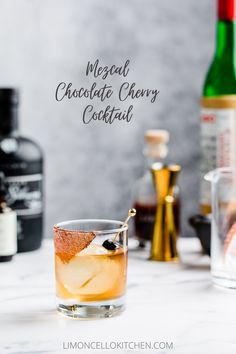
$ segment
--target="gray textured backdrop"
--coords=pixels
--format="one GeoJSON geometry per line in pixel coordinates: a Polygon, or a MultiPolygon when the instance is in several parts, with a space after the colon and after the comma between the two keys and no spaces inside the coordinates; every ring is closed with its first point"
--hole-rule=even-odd
{"type": "MultiPolygon", "coordinates": [[[[181,164],[183,168],[180,180],[182,195],[184,230],[186,236],[191,234],[186,222],[187,216],[197,211],[198,206],[199,160],[199,108],[198,103],[205,73],[214,49],[215,0],[198,1],[194,0],[58,0],[0,0],[0,86],[16,85],[22,89],[22,101],[20,113],[20,125],[22,133],[37,140],[44,149],[46,160],[46,235],[50,234],[49,229],[53,223],[69,218],[90,217],[124,218],[129,207],[131,195],[130,191],[134,180],[142,174],[143,162],[142,155],[143,133],[146,128],[168,128],[171,134],[170,159],[181,164]],[[83,125],[81,117],[87,101],[79,100],[56,102],[54,96],[56,86],[60,81],[73,82],[74,87],[89,86],[93,80],[88,80],[84,74],[87,61],[98,58],[104,64],[121,64],[127,59],[131,60],[129,81],[136,81],[140,87],[156,87],[161,90],[156,104],[150,104],[143,100],[134,101],[135,114],[131,124],[118,122],[111,126],[95,122],[89,125],[83,125]]],[[[116,77],[108,82],[117,87],[121,84],[121,78],[116,77]]],[[[117,104],[114,98],[110,104],[117,104]]]]}

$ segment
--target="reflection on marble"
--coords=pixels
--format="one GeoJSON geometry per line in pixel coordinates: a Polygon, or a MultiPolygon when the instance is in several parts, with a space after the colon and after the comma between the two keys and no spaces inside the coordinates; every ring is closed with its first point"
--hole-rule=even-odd
{"type": "MultiPolygon", "coordinates": [[[[0,354],[14,354],[61,353],[70,352],[93,353],[117,352],[113,350],[63,350],[63,342],[76,341],[100,341],[104,342],[119,341],[168,341],[174,343],[174,350],[155,351],[159,353],[191,354],[222,353],[232,354],[236,352],[236,342],[235,335],[236,319],[235,314],[236,310],[235,291],[218,288],[213,286],[210,278],[208,256],[201,256],[198,240],[192,239],[181,239],[179,243],[182,259],[182,264],[170,264],[147,261],[147,253],[143,251],[136,252],[130,251],[129,260],[129,271],[127,301],[127,309],[122,315],[110,319],[87,321],[81,321],[64,318],[56,313],[55,309],[53,252],[52,241],[47,240],[40,251],[17,255],[12,263],[0,264],[1,277],[0,292],[0,354]]],[[[118,353],[147,353],[152,351],[139,350],[127,351],[121,349],[118,353]]]]}

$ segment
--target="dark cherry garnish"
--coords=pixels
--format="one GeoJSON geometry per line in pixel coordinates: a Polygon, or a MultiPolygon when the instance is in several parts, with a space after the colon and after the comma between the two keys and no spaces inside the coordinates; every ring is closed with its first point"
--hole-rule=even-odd
{"type": "Polygon", "coordinates": [[[119,244],[116,240],[121,232],[123,227],[126,226],[130,218],[136,215],[136,210],[134,209],[130,209],[128,213],[128,216],[124,222],[121,226],[121,227],[120,231],[118,231],[112,240],[108,239],[104,241],[102,245],[105,249],[113,251],[114,250],[118,249],[120,245],[119,244]]]}
{"type": "Polygon", "coordinates": [[[115,250],[119,248],[119,244],[116,242],[112,242],[114,241],[108,239],[104,241],[102,245],[105,249],[110,250],[115,250]]]}

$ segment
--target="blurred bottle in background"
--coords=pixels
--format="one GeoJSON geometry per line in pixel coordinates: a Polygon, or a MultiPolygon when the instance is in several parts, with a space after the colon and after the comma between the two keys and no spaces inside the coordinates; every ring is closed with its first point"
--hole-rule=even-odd
{"type": "Polygon", "coordinates": [[[7,206],[6,195],[7,197],[7,192],[5,187],[4,174],[0,172],[0,262],[4,262],[12,260],[12,258],[17,251],[17,217],[15,212],[7,206]]]}
{"type": "Polygon", "coordinates": [[[11,88],[0,88],[0,169],[5,175],[5,180],[7,191],[7,200],[8,204],[17,214],[17,227],[18,251],[21,252],[34,250],[39,248],[41,244],[43,233],[43,191],[42,187],[43,171],[43,158],[41,150],[35,142],[27,138],[22,137],[19,133],[18,128],[18,113],[19,95],[18,90],[11,88]]]}
{"type": "Polygon", "coordinates": [[[210,202],[211,198],[210,193],[210,186],[209,182],[204,181],[203,176],[209,171],[213,170],[218,167],[223,167],[236,166],[236,21],[236,0],[218,0],[218,15],[216,41],[216,48],[214,57],[207,74],[204,85],[203,96],[201,103],[201,142],[202,152],[201,175],[200,201],[201,211],[204,215],[211,212],[210,202]]]}
{"type": "MultiPolygon", "coordinates": [[[[133,192],[134,207],[137,212],[135,219],[135,235],[139,241],[139,246],[144,248],[146,241],[152,241],[157,203],[156,193],[150,168],[154,162],[166,163],[164,162],[168,154],[168,148],[167,144],[169,140],[169,132],[165,130],[160,130],[155,129],[151,130],[147,130],[144,137],[146,144],[144,148],[143,153],[146,159],[145,171],[144,174],[135,184],[133,192]]],[[[178,235],[180,230],[180,208],[179,187],[176,185],[174,192],[175,201],[174,202],[174,215],[178,235]]]]}

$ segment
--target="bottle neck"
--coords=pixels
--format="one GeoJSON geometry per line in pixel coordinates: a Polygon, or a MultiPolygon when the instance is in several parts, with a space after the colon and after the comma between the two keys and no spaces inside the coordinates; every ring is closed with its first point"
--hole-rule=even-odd
{"type": "Polygon", "coordinates": [[[167,157],[168,153],[168,147],[166,143],[147,143],[145,147],[144,146],[143,155],[145,156],[146,162],[146,170],[151,168],[149,167],[151,167],[153,163],[158,162],[163,162],[163,160],[167,157]]]}
{"type": "Polygon", "coordinates": [[[1,107],[0,108],[0,136],[7,136],[12,135],[17,132],[18,128],[18,113],[17,106],[9,106],[5,107],[3,106],[1,107]]]}
{"type": "Polygon", "coordinates": [[[234,57],[236,57],[236,47],[235,43],[236,37],[236,21],[232,21],[219,19],[217,23],[217,33],[216,44],[217,42],[216,49],[216,57],[220,59],[229,60],[234,62],[234,57]]]}
{"type": "Polygon", "coordinates": [[[145,157],[145,167],[144,165],[145,169],[144,172],[147,173],[149,173],[151,168],[154,163],[158,162],[162,163],[163,162],[163,158],[159,156],[155,157],[147,155],[145,157]]]}

